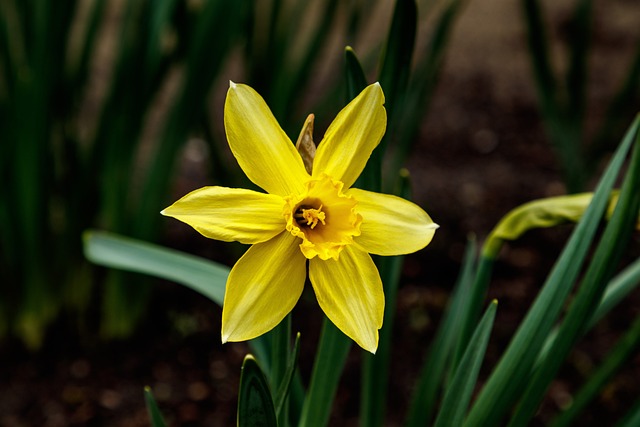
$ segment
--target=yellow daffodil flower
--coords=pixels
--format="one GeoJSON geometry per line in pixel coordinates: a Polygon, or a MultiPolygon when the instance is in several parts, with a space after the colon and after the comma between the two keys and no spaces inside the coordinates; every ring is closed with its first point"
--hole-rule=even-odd
{"type": "Polygon", "coordinates": [[[186,195],[161,213],[189,224],[206,237],[224,241],[236,241],[252,245],[231,270],[227,283],[222,316],[222,342],[252,339],[274,328],[293,308],[301,295],[307,275],[307,260],[310,281],[322,310],[334,324],[363,348],[374,353],[378,344],[378,331],[383,323],[384,297],[380,276],[369,254],[396,255],[411,253],[425,247],[431,240],[437,227],[425,211],[416,205],[398,197],[351,188],[386,130],[386,114],[382,89],[378,83],[370,85],[338,114],[318,146],[310,173],[306,170],[302,159],[260,95],[248,86],[231,82],[224,107],[224,121],[227,138],[233,154],[249,179],[268,193],[214,186],[201,188],[186,195]]]}

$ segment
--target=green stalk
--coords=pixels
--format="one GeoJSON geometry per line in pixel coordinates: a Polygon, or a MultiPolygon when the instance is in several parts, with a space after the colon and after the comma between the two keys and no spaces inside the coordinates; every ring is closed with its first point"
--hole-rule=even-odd
{"type": "Polygon", "coordinates": [[[469,304],[469,291],[476,273],[476,244],[475,239],[468,239],[467,246],[460,274],[453,290],[449,304],[445,311],[424,363],[413,395],[406,422],[406,427],[419,427],[427,425],[431,421],[436,404],[438,392],[451,374],[456,368],[456,364],[452,362],[451,357],[455,350],[456,340],[460,340],[463,315],[468,312],[469,304]]]}
{"type": "Polygon", "coordinates": [[[461,330],[453,357],[453,366],[456,367],[463,354],[479,318],[490,281],[495,258],[487,255],[483,252],[480,256],[474,280],[470,290],[470,295],[467,309],[461,313],[462,321],[461,330]]]}
{"type": "Polygon", "coordinates": [[[570,427],[574,421],[599,393],[613,376],[633,355],[640,346],[640,316],[633,323],[631,327],[619,341],[614,349],[610,352],[605,360],[591,376],[588,381],[579,391],[575,396],[570,407],[552,421],[551,427],[570,427]]]}
{"type": "Polygon", "coordinates": [[[487,309],[484,315],[478,324],[451,381],[443,399],[441,409],[435,422],[435,427],[459,426],[462,422],[474,389],[487,346],[497,307],[497,300],[493,300],[487,309]]]}
{"type": "Polygon", "coordinates": [[[311,380],[300,418],[299,427],[320,427],[328,425],[331,409],[337,388],[351,345],[351,341],[325,317],[323,324],[319,345],[314,364],[311,380]]]}
{"type": "Polygon", "coordinates": [[[384,324],[380,332],[378,349],[375,355],[368,353],[363,353],[360,421],[360,426],[382,426],[385,417],[387,389],[388,388],[393,332],[393,326],[396,308],[397,292],[403,265],[404,256],[378,258],[376,263],[379,269],[384,286],[385,298],[384,324]]]}
{"type": "MultiPolygon", "coordinates": [[[[291,351],[291,314],[288,314],[283,320],[271,333],[272,337],[271,342],[271,360],[270,373],[269,377],[271,388],[274,392],[278,390],[280,385],[284,378],[287,370],[288,361],[291,351]]],[[[277,412],[279,427],[288,427],[288,414],[286,410],[277,412]]]]}

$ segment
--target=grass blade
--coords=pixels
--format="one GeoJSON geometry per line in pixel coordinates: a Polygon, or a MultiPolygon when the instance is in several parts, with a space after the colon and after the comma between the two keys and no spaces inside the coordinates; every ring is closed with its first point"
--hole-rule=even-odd
{"type": "Polygon", "coordinates": [[[324,321],[307,396],[304,403],[300,420],[299,427],[325,427],[328,423],[335,394],[348,353],[351,346],[351,341],[325,317],[324,321]]]}
{"type": "Polygon", "coordinates": [[[210,299],[221,307],[223,303],[226,283],[229,271],[228,267],[194,256],[148,243],[110,233],[95,231],[89,231],[84,234],[85,255],[91,262],[104,266],[140,273],[171,280],[184,285],[210,299]]]}
{"type": "MultiPolygon", "coordinates": [[[[475,239],[469,239],[459,277],[453,291],[450,301],[431,346],[414,392],[408,414],[406,427],[420,427],[428,424],[431,420],[434,408],[437,401],[436,397],[442,385],[446,381],[447,371],[446,367],[455,349],[456,342],[459,338],[462,331],[462,322],[463,314],[468,311],[469,297],[469,292],[475,276],[475,262],[477,249],[475,239]]],[[[451,362],[451,369],[455,368],[451,362]]]]}
{"type": "Polygon", "coordinates": [[[588,381],[578,392],[573,399],[572,405],[551,423],[551,427],[569,427],[573,423],[575,419],[585,408],[600,392],[610,379],[631,357],[640,346],[640,316],[634,322],[631,327],[619,341],[604,361],[590,377],[588,381]]]}
{"type": "Polygon", "coordinates": [[[640,206],[640,134],[637,134],[635,147],[632,157],[614,214],[606,228],[582,283],[569,309],[566,317],[558,332],[558,336],[546,358],[537,368],[511,421],[510,426],[526,425],[534,414],[543,398],[548,386],[551,382],[575,343],[580,338],[601,298],[607,283],[620,259],[636,223],[640,206]]]}
{"type": "Polygon", "coordinates": [[[600,181],[591,203],[575,229],[532,306],[501,359],[474,404],[465,423],[465,427],[497,424],[523,390],[527,378],[538,354],[555,322],[578,274],[607,206],[610,192],[631,145],[635,138],[640,121],[639,116],[634,122],[619,147],[600,181]]]}
{"type": "Polygon", "coordinates": [[[282,410],[292,382],[297,365],[299,353],[300,341],[300,333],[297,333],[292,353],[291,354],[288,359],[287,367],[279,386],[275,396],[275,402],[276,414],[280,414],[282,410]]]}
{"type": "Polygon", "coordinates": [[[471,397],[484,356],[495,316],[497,305],[497,300],[492,301],[478,325],[473,335],[450,384],[446,391],[440,411],[435,423],[435,427],[456,426],[461,425],[471,397]]]}

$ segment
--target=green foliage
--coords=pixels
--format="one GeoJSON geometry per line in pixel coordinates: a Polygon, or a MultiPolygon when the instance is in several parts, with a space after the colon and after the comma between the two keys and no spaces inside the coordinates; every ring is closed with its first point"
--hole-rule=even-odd
{"type": "MultiPolygon", "coordinates": [[[[320,64],[334,33],[344,24],[353,37],[364,27],[358,18],[367,13],[365,5],[351,6],[335,0],[305,1],[203,1],[151,0],[118,2],[73,0],[28,2],[10,0],[0,3],[0,126],[3,142],[0,146],[0,175],[5,183],[0,205],[0,288],[4,297],[0,305],[0,336],[12,330],[32,348],[38,347],[47,324],[53,320],[61,308],[75,310],[82,318],[96,289],[92,284],[93,273],[81,256],[81,235],[84,230],[97,227],[148,241],[157,240],[162,218],[156,213],[167,205],[176,162],[185,143],[193,135],[204,135],[211,147],[212,178],[233,185],[237,179],[215,141],[221,133],[217,123],[209,123],[208,96],[233,54],[233,63],[246,67],[245,79],[263,94],[282,123],[297,123],[297,106],[306,87],[316,84],[314,68],[320,64]],[[306,26],[312,13],[320,18],[306,26]],[[97,63],[103,80],[95,79],[97,63]],[[349,16],[344,22],[335,18],[342,14],[349,16]]],[[[111,271],[104,280],[102,332],[107,336],[126,336],[143,312],[148,293],[140,278],[111,271]]]]}
{"type": "MultiPolygon", "coordinates": [[[[508,416],[510,425],[526,425],[558,370],[579,338],[628,293],[640,284],[640,262],[636,261],[612,279],[617,261],[637,221],[640,204],[640,148],[640,116],[630,128],[552,271],[507,349],[482,388],[471,409],[467,410],[482,361],[495,313],[496,303],[491,303],[482,319],[476,319],[477,305],[482,305],[494,258],[483,255],[475,261],[475,241],[469,243],[461,274],[419,379],[406,426],[429,425],[439,404],[435,425],[448,425],[485,426],[501,425],[508,416]],[[632,146],[634,150],[614,212],[606,227],[573,297],[571,291],[607,210],[613,184],[632,146]],[[564,319],[553,328],[570,299],[564,319]],[[470,325],[476,325],[474,333],[466,335],[470,325]],[[472,288],[479,285],[480,293],[472,288]]],[[[291,400],[290,411],[284,412],[286,397],[297,387],[294,373],[298,349],[297,340],[292,353],[283,358],[286,368],[276,375],[273,370],[269,381],[277,386],[275,406],[268,381],[254,362],[243,381],[245,392],[240,395],[239,419],[258,414],[261,422],[275,422],[276,414],[280,414],[280,424],[305,425],[327,425],[339,379],[350,348],[350,340],[325,319],[309,388],[303,399],[291,400]],[[283,415],[298,410],[301,418],[283,415]]],[[[173,270],[157,268],[160,263],[180,269],[179,264],[196,265],[193,259],[174,252],[112,236],[90,233],[86,239],[86,252],[95,262],[120,267],[150,272],[163,277],[173,270]],[[129,262],[131,258],[141,259],[140,263],[129,262]]],[[[574,405],[556,420],[557,425],[567,425],[606,385],[608,380],[629,358],[640,343],[640,329],[636,321],[577,395],[574,405]]],[[[182,270],[180,281],[195,290],[206,294],[210,292],[195,283],[204,278],[199,271],[208,271],[202,260],[202,267],[182,270]]],[[[638,414],[633,408],[621,425],[632,425],[638,414]]],[[[381,265],[383,275],[395,270],[381,265]]],[[[370,384],[379,384],[379,379],[369,378],[370,384]]],[[[268,351],[263,348],[261,352],[267,359],[268,351]]],[[[220,302],[217,296],[207,295],[215,301],[220,302]]],[[[272,337],[271,346],[280,344],[272,337]]],[[[381,370],[388,369],[384,360],[381,370]]],[[[374,359],[366,363],[380,363],[374,359]]]]}
{"type": "Polygon", "coordinates": [[[564,171],[566,187],[570,193],[582,192],[587,181],[600,160],[611,148],[615,140],[615,136],[636,111],[640,87],[640,39],[624,80],[607,108],[605,118],[589,143],[585,143],[588,136],[586,130],[588,60],[591,46],[593,11],[593,0],[575,0],[574,9],[569,21],[569,35],[566,46],[568,53],[566,74],[561,76],[554,72],[551,51],[547,38],[549,30],[548,24],[544,21],[542,7],[539,0],[521,0],[526,27],[529,52],[534,77],[536,84],[541,113],[550,140],[556,151],[559,162],[564,171]]]}
{"type": "MultiPolygon", "coordinates": [[[[81,232],[97,225],[148,240],[155,240],[159,222],[157,213],[166,199],[176,154],[196,125],[193,118],[203,116],[203,94],[207,92],[246,18],[244,8],[222,1],[209,1],[203,9],[188,9],[186,3],[173,0],[120,2],[121,20],[109,20],[114,5],[102,0],[87,2],[67,0],[30,2],[6,1],[0,5],[0,122],[3,138],[0,155],[0,172],[6,184],[0,206],[0,264],[2,293],[6,297],[0,317],[0,332],[14,330],[31,348],[38,348],[44,330],[62,306],[84,313],[91,297],[91,271],[81,262],[81,232]],[[182,87],[172,109],[163,141],[151,149],[152,167],[141,168],[137,159],[142,148],[142,134],[157,98],[179,62],[186,62],[182,87]],[[95,63],[105,64],[108,78],[98,89],[90,77],[95,63]],[[103,47],[105,40],[112,42],[113,62],[103,47]]],[[[126,333],[141,313],[147,296],[143,286],[125,287],[122,274],[112,273],[107,280],[103,329],[108,335],[126,333]]]]}
{"type": "MultiPolygon", "coordinates": [[[[44,329],[64,306],[83,312],[91,299],[90,268],[81,262],[81,232],[99,226],[134,238],[94,231],[84,233],[85,257],[95,264],[176,281],[222,306],[228,267],[148,243],[157,239],[177,157],[192,134],[204,133],[211,149],[213,178],[231,186],[236,180],[215,140],[221,129],[207,122],[207,98],[232,56],[246,71],[245,80],[264,95],[279,121],[297,131],[299,95],[312,85],[339,88],[331,79],[316,79],[314,70],[338,25],[343,25],[351,38],[358,33],[367,10],[364,4],[322,0],[317,7],[303,0],[181,2],[177,0],[122,1],[121,19],[110,24],[107,1],[25,1],[0,1],[0,171],[5,191],[0,199],[0,336],[13,330],[33,349],[41,343],[44,329]],[[99,52],[101,28],[113,36],[113,61],[102,97],[93,96],[91,65],[105,59],[99,52]],[[160,97],[171,83],[176,87],[162,121],[150,121],[160,97]],[[142,141],[148,126],[159,127],[154,141],[142,141]],[[315,13],[315,20],[300,19],[315,13]]],[[[593,194],[570,196],[523,205],[506,216],[487,239],[478,258],[475,240],[470,242],[447,309],[418,376],[406,425],[520,426],[529,423],[551,382],[579,339],[640,283],[640,263],[636,262],[615,277],[615,268],[637,220],[640,201],[640,120],[636,118],[593,194]],[[579,221],[536,299],[475,401],[471,402],[496,310],[494,301],[481,317],[494,263],[505,240],[518,239],[526,230],[579,221]],[[635,142],[635,148],[616,207],[606,226],[601,226],[614,197],[612,188],[635,142]]],[[[385,39],[378,77],[386,96],[388,131],[356,185],[361,188],[410,196],[409,174],[401,170],[435,89],[454,24],[466,2],[447,0],[432,19],[433,30],[423,53],[416,50],[418,5],[415,0],[397,0],[385,39]]],[[[581,190],[640,85],[640,48],[591,145],[585,149],[586,88],[592,1],[577,0],[569,43],[570,58],[564,80],[554,74],[538,0],[522,0],[531,57],[543,118],[564,167],[569,191],[581,190]]],[[[297,371],[299,336],[292,345],[290,316],[272,333],[251,341],[252,353],[243,363],[238,410],[238,425],[322,426],[329,423],[333,402],[352,342],[325,318],[307,391],[297,371]]],[[[362,427],[384,425],[396,299],[403,257],[376,259],[386,294],[385,318],[376,355],[363,355],[360,419],[362,427]]],[[[147,295],[146,284],[111,270],[105,280],[103,331],[109,336],[126,334],[142,314],[147,295]]],[[[572,406],[554,420],[557,426],[569,425],[640,345],[640,327],[637,319],[578,393],[572,406]]],[[[347,101],[367,85],[368,75],[352,48],[345,49],[347,101]]],[[[165,424],[148,387],[144,395],[153,426],[165,424]]],[[[638,425],[640,406],[635,406],[619,425],[638,425]]],[[[337,99],[335,88],[318,102],[320,111],[337,99]]]]}
{"type": "Polygon", "coordinates": [[[251,355],[247,355],[244,360],[241,373],[238,403],[238,427],[253,427],[257,426],[274,427],[278,425],[272,397],[268,382],[256,360],[251,355]]]}
{"type": "Polygon", "coordinates": [[[444,396],[439,413],[434,425],[437,427],[460,425],[464,418],[472,393],[474,389],[489,339],[491,329],[495,316],[497,305],[497,301],[493,300],[477,327],[457,368],[444,396]]]}

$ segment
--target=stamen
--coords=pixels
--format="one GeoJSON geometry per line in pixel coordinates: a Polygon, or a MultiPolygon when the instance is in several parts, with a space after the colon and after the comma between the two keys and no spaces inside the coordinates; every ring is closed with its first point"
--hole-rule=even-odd
{"type": "Polygon", "coordinates": [[[316,209],[310,206],[303,205],[298,208],[294,214],[294,217],[297,223],[301,226],[307,226],[313,229],[317,226],[318,222],[320,222],[325,225],[326,214],[322,210],[323,205],[316,209]]]}

